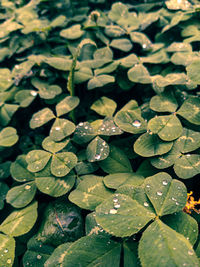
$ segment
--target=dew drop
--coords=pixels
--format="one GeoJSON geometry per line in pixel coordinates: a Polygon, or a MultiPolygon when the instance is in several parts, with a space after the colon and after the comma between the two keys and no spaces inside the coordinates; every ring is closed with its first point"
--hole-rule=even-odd
{"type": "Polygon", "coordinates": [[[11,264],[12,260],[11,262],[11,259],[8,259],[7,262],[9,264],[11,264]]]}
{"type": "Polygon", "coordinates": [[[8,249],[6,249],[5,248],[4,253],[8,253],[8,249]]]}
{"type": "Polygon", "coordinates": [[[118,209],[119,207],[120,209],[120,204],[118,203],[114,203],[114,208],[118,209]]]}
{"type": "Polygon", "coordinates": [[[41,255],[37,255],[37,259],[41,259],[43,257],[41,255]]]}
{"type": "Polygon", "coordinates": [[[81,122],[77,125],[79,126],[83,126],[83,122],[81,122]]]}
{"type": "Polygon", "coordinates": [[[139,128],[141,126],[141,122],[139,120],[135,120],[132,124],[134,127],[139,128]]]}
{"type": "Polygon", "coordinates": [[[87,126],[85,126],[86,131],[89,127],[87,126]]]}
{"type": "Polygon", "coordinates": [[[102,131],[104,131],[106,129],[102,127],[102,128],[99,129],[102,131]]]}
{"type": "Polygon", "coordinates": [[[112,214],[116,214],[117,212],[117,210],[115,209],[110,209],[109,213],[112,214]]]}
{"type": "Polygon", "coordinates": [[[193,255],[194,254],[192,250],[189,250],[188,253],[188,255],[193,255]]]}
{"type": "Polygon", "coordinates": [[[49,190],[49,187],[46,187],[46,190],[49,190]]]}
{"type": "Polygon", "coordinates": [[[59,131],[60,129],[60,127],[55,127],[55,130],[59,131]]]}
{"type": "Polygon", "coordinates": [[[114,197],[113,200],[113,202],[117,203],[118,201],[118,199],[114,197]]]}
{"type": "Polygon", "coordinates": [[[162,196],[163,193],[160,191],[159,190],[156,194],[159,196],[162,196]]]}
{"type": "Polygon", "coordinates": [[[33,96],[36,96],[37,94],[37,92],[33,90],[29,93],[33,96]]]}
{"type": "Polygon", "coordinates": [[[25,188],[27,190],[28,190],[32,187],[30,185],[26,185],[25,188]]]}
{"type": "Polygon", "coordinates": [[[178,206],[180,204],[177,202],[174,203],[178,206]]]}
{"type": "Polygon", "coordinates": [[[21,67],[18,65],[16,65],[15,68],[18,69],[21,67]]]}
{"type": "Polygon", "coordinates": [[[168,184],[168,183],[165,179],[162,183],[164,186],[168,184]]]}
{"type": "Polygon", "coordinates": [[[150,185],[146,185],[147,188],[150,188],[150,185]]]}
{"type": "Polygon", "coordinates": [[[172,199],[173,201],[177,201],[176,200],[173,196],[172,199]]]}
{"type": "Polygon", "coordinates": [[[148,45],[144,44],[142,45],[143,49],[147,48],[147,46],[148,45]]]}
{"type": "Polygon", "coordinates": [[[176,250],[176,247],[173,247],[173,250],[176,250]]]}
{"type": "Polygon", "coordinates": [[[97,154],[96,156],[95,154],[95,159],[98,160],[102,157],[101,156],[97,154]]]}
{"type": "Polygon", "coordinates": [[[146,202],[144,202],[144,206],[147,207],[150,205],[146,202]]]}

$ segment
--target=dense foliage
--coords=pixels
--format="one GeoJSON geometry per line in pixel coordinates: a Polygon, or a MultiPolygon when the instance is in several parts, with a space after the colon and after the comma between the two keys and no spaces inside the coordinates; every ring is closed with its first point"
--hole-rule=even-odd
{"type": "Polygon", "coordinates": [[[199,8],[198,1],[178,0],[160,1],[124,1],[120,2],[99,0],[78,1],[62,0],[16,0],[2,0],[0,6],[0,189],[0,266],[69,267],[81,266],[120,267],[176,267],[199,267],[200,249],[198,203],[199,193],[200,153],[200,56],[199,49],[200,39],[199,8]]]}

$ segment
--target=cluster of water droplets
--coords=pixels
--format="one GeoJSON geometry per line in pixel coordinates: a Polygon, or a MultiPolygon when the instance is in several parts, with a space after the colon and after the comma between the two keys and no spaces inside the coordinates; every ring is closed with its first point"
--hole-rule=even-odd
{"type": "Polygon", "coordinates": [[[117,214],[119,207],[120,209],[120,204],[118,199],[116,194],[116,197],[113,198],[113,207],[114,208],[110,209],[109,213],[112,214],[117,214]]]}
{"type": "MultiPolygon", "coordinates": [[[[4,249],[3,253],[5,254],[1,254],[1,257],[7,256],[5,255],[10,251],[7,249],[8,248],[4,249]]],[[[8,263],[9,265],[13,262],[12,261],[11,259],[7,259],[6,263],[7,261],[7,265],[8,263]]]]}

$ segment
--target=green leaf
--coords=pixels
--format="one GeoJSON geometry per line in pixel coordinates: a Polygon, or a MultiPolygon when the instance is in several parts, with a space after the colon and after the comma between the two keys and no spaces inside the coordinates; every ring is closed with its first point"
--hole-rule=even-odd
{"type": "Polygon", "coordinates": [[[174,115],[166,115],[164,116],[159,116],[155,117],[148,122],[148,127],[151,132],[158,135],[162,140],[167,141],[171,141],[178,138],[182,133],[183,129],[180,120],[174,115]]]}
{"type": "Polygon", "coordinates": [[[144,177],[136,174],[134,173],[114,173],[116,174],[111,174],[104,177],[104,183],[108,188],[117,189],[121,186],[125,185],[132,186],[136,186],[141,185],[144,181],[144,177]]]}
{"type": "Polygon", "coordinates": [[[43,193],[49,195],[53,197],[59,197],[66,194],[68,192],[69,192],[74,185],[75,181],[75,176],[70,174],[66,176],[61,178],[55,177],[50,174],[48,176],[36,177],[35,180],[36,185],[39,190],[43,193]]]}
{"type": "Polygon", "coordinates": [[[55,201],[51,201],[44,211],[43,222],[40,227],[37,236],[37,240],[41,241],[43,244],[47,244],[51,245],[55,247],[60,245],[66,242],[72,242],[80,238],[83,234],[83,220],[80,209],[76,206],[67,200],[67,196],[63,198],[57,199],[55,201]]]}
{"type": "Polygon", "coordinates": [[[34,114],[33,115],[30,121],[30,127],[33,129],[37,128],[45,124],[51,120],[55,118],[55,116],[52,111],[48,108],[45,108],[41,110],[34,114]]]}
{"type": "Polygon", "coordinates": [[[4,147],[8,147],[12,146],[17,142],[19,137],[18,137],[16,129],[12,127],[7,127],[2,130],[1,129],[0,136],[0,146],[4,147]]]}
{"type": "Polygon", "coordinates": [[[80,67],[80,69],[74,73],[74,82],[75,84],[79,84],[89,80],[92,79],[93,75],[93,73],[91,69],[92,68],[84,67],[80,67]]]}
{"type": "Polygon", "coordinates": [[[160,112],[175,112],[178,106],[177,102],[171,91],[167,92],[165,90],[165,92],[159,95],[153,96],[151,99],[150,104],[150,108],[155,111],[160,112]]]}
{"type": "Polygon", "coordinates": [[[52,67],[59,70],[65,71],[69,71],[71,67],[72,61],[71,59],[59,57],[49,57],[45,58],[44,62],[46,63],[52,67]]]}
{"type": "Polygon", "coordinates": [[[139,63],[139,61],[138,57],[134,54],[129,54],[128,56],[120,59],[119,62],[120,60],[120,65],[125,68],[129,68],[133,66],[138,63],[139,63]]]}
{"type": "Polygon", "coordinates": [[[3,234],[0,234],[0,245],[1,243],[0,252],[1,256],[0,261],[0,265],[3,266],[13,266],[15,254],[15,242],[14,238],[11,237],[3,234]]]}
{"type": "Polygon", "coordinates": [[[99,135],[108,136],[119,135],[123,133],[123,131],[118,127],[116,125],[113,120],[113,118],[106,117],[100,125],[97,132],[98,132],[99,135]]]}
{"type": "Polygon", "coordinates": [[[69,200],[78,206],[84,209],[93,210],[107,198],[111,196],[112,192],[105,187],[103,182],[103,178],[98,176],[92,175],[87,175],[82,177],[83,180],[79,183],[76,189],[70,193],[69,198],[69,200]]]}
{"type": "Polygon", "coordinates": [[[88,122],[80,122],[77,126],[73,136],[73,140],[77,143],[79,144],[88,142],[92,139],[97,135],[94,130],[90,123],[88,122]]]}
{"type": "Polygon", "coordinates": [[[68,28],[63,30],[60,32],[60,36],[70,40],[72,40],[80,38],[84,33],[85,32],[81,30],[81,25],[79,24],[75,24],[77,25],[74,25],[68,28]]]}
{"type": "Polygon", "coordinates": [[[56,113],[58,117],[59,117],[67,113],[68,113],[74,109],[78,106],[80,101],[78,97],[74,96],[68,96],[65,98],[60,102],[56,105],[56,113]]]}
{"type": "Polygon", "coordinates": [[[105,86],[106,84],[113,83],[115,82],[115,78],[113,76],[109,75],[98,75],[100,76],[95,76],[91,79],[89,81],[87,86],[88,90],[91,90],[96,88],[105,86]]]}
{"type": "Polygon", "coordinates": [[[38,93],[37,91],[31,90],[20,90],[20,91],[16,93],[15,98],[16,102],[17,102],[21,105],[19,106],[24,108],[29,106],[33,101],[36,97],[38,93]]]}
{"type": "MultiPolygon", "coordinates": [[[[141,57],[140,60],[141,63],[146,63],[157,64],[161,64],[168,63],[169,61],[169,59],[166,52],[163,50],[156,52],[147,56],[148,57],[141,57]]],[[[147,45],[143,46],[146,47],[146,46],[147,45]]]]}
{"type": "Polygon", "coordinates": [[[193,245],[194,245],[197,240],[198,236],[198,226],[197,222],[193,217],[188,214],[184,212],[180,211],[181,212],[175,213],[176,214],[166,216],[162,218],[162,221],[166,224],[171,228],[177,232],[181,234],[193,245]]]}
{"type": "Polygon", "coordinates": [[[108,144],[101,138],[98,135],[96,138],[91,141],[87,147],[86,151],[87,159],[89,162],[100,161],[106,159],[108,156],[110,151],[109,148],[108,144]]]}
{"type": "Polygon", "coordinates": [[[137,43],[138,43],[143,47],[141,48],[146,49],[151,48],[151,44],[152,44],[150,40],[144,33],[138,32],[132,32],[130,33],[130,37],[132,41],[132,42],[137,43]]]}
{"type": "Polygon", "coordinates": [[[14,207],[17,208],[22,208],[29,204],[33,199],[35,195],[36,191],[36,189],[35,182],[29,182],[22,185],[13,187],[13,188],[9,190],[6,196],[6,201],[14,207]]]}
{"type": "Polygon", "coordinates": [[[135,242],[134,242],[127,241],[123,243],[124,257],[124,263],[123,261],[124,265],[122,266],[127,267],[138,267],[140,266],[138,257],[137,253],[138,255],[138,244],[135,242]]]}
{"type": "MultiPolygon", "coordinates": [[[[177,159],[179,163],[179,158],[181,159],[182,155],[182,153],[187,153],[197,149],[200,145],[200,139],[199,141],[200,136],[199,132],[196,132],[189,129],[184,128],[183,130],[183,134],[175,141],[173,146],[171,150],[167,154],[157,158],[151,159],[151,164],[157,168],[160,169],[166,168],[172,166],[173,164],[177,165],[176,164],[177,159]]],[[[183,158],[183,161],[186,160],[187,164],[185,165],[190,165],[189,168],[184,168],[184,164],[183,166],[182,164],[176,169],[181,168],[178,172],[183,174],[180,175],[186,175],[184,174],[188,173],[190,177],[190,171],[192,175],[194,170],[191,166],[187,160],[188,157],[189,160],[190,154],[186,154],[183,158]]],[[[180,160],[180,162],[184,163],[180,160]]],[[[175,165],[174,168],[176,168],[175,165]]]]}
{"type": "Polygon", "coordinates": [[[168,9],[175,10],[180,10],[178,9],[186,10],[190,9],[192,7],[189,1],[185,0],[181,1],[181,2],[177,0],[168,0],[170,1],[166,1],[166,5],[168,9]]]}
{"type": "Polygon", "coordinates": [[[0,68],[0,91],[4,91],[8,89],[13,83],[12,76],[10,70],[6,68],[0,68]]]}
{"type": "Polygon", "coordinates": [[[166,51],[169,52],[192,52],[192,48],[191,44],[186,43],[182,42],[173,42],[172,44],[167,47],[166,51]]]}
{"type": "Polygon", "coordinates": [[[176,159],[175,163],[174,168],[175,173],[181,178],[183,179],[187,179],[192,177],[200,173],[200,155],[195,154],[189,155],[191,154],[185,154],[187,155],[182,155],[181,157],[176,159]]]}
{"type": "Polygon", "coordinates": [[[26,160],[28,164],[27,169],[32,172],[37,172],[42,170],[47,164],[51,157],[51,153],[41,150],[33,150],[29,152],[26,157],[26,160]]]}
{"type": "Polygon", "coordinates": [[[174,213],[182,210],[186,203],[187,197],[187,190],[184,184],[178,180],[172,179],[170,175],[166,173],[162,172],[158,173],[153,176],[146,178],[144,183],[145,187],[145,191],[149,199],[153,205],[155,209],[158,216],[161,216],[174,213]]]}
{"type": "Polygon", "coordinates": [[[95,111],[99,114],[103,116],[112,117],[112,116],[115,111],[117,106],[116,102],[111,99],[104,96],[94,102],[90,108],[95,111]]]}
{"type": "Polygon", "coordinates": [[[125,30],[119,26],[115,25],[107,25],[105,28],[105,34],[108,36],[113,38],[114,37],[120,37],[126,34],[125,30]]]}
{"type": "Polygon", "coordinates": [[[0,226],[0,231],[11,236],[19,236],[24,234],[30,231],[31,227],[32,228],[36,221],[37,217],[37,202],[34,202],[34,203],[20,210],[13,211],[2,223],[0,226]]]}
{"type": "Polygon", "coordinates": [[[147,266],[156,267],[162,264],[163,267],[171,266],[172,267],[179,267],[184,266],[195,267],[199,266],[199,262],[197,257],[189,241],[182,235],[173,230],[159,220],[156,220],[145,230],[139,243],[139,255],[142,266],[147,267],[147,266]]]}
{"type": "Polygon", "coordinates": [[[44,266],[45,261],[48,259],[53,252],[54,251],[54,247],[44,244],[41,242],[37,240],[35,236],[34,236],[28,241],[27,246],[27,250],[24,255],[23,260],[23,264],[24,266],[28,266],[29,265],[33,267],[37,267],[38,265],[43,266],[44,266]]]}
{"type": "Polygon", "coordinates": [[[19,182],[27,182],[33,180],[34,180],[34,174],[28,171],[27,168],[28,165],[25,158],[27,157],[24,155],[19,155],[16,159],[11,165],[10,169],[11,175],[13,179],[19,182]]]}
{"type": "Polygon", "coordinates": [[[139,155],[145,157],[150,157],[158,155],[161,155],[166,153],[172,148],[173,142],[165,142],[155,135],[147,132],[142,135],[135,141],[134,146],[134,151],[139,155]]]}
{"type": "Polygon", "coordinates": [[[0,182],[0,210],[3,209],[4,205],[4,200],[6,199],[6,195],[9,189],[9,187],[4,182],[0,182]]]}
{"type": "Polygon", "coordinates": [[[199,59],[197,60],[193,60],[190,65],[187,66],[186,69],[188,77],[194,82],[198,84],[200,84],[200,78],[199,69],[200,65],[200,61],[199,59]]]}
{"type": "Polygon", "coordinates": [[[43,140],[42,145],[42,147],[46,150],[52,153],[55,153],[61,150],[66,147],[69,142],[69,139],[65,139],[64,141],[60,142],[56,142],[52,139],[50,138],[52,137],[47,137],[43,140]]]}
{"type": "Polygon", "coordinates": [[[111,10],[110,10],[108,15],[109,19],[114,20],[112,21],[119,22],[122,18],[126,18],[128,15],[128,9],[127,5],[124,4],[120,2],[116,3],[115,2],[112,6],[111,10]]]}
{"type": "Polygon", "coordinates": [[[77,158],[75,154],[71,152],[61,152],[63,153],[58,153],[53,155],[52,157],[51,168],[51,173],[57,177],[62,177],[66,175],[76,166],[77,162],[77,158]]]}
{"type": "Polygon", "coordinates": [[[7,161],[0,164],[0,180],[8,178],[10,175],[10,171],[11,161],[7,161]]]}
{"type": "Polygon", "coordinates": [[[177,112],[177,114],[184,118],[190,122],[196,125],[200,125],[200,99],[197,97],[191,97],[187,99],[186,99],[180,108],[177,112]]]}
{"type": "Polygon", "coordinates": [[[63,119],[57,118],[53,124],[50,131],[50,136],[52,140],[57,141],[57,142],[62,140],[73,133],[75,130],[75,124],[70,121],[66,119],[63,119]]]}
{"type": "Polygon", "coordinates": [[[115,39],[111,41],[110,46],[116,49],[120,50],[124,52],[129,52],[132,48],[133,46],[129,39],[123,38],[119,38],[121,39],[115,39]]]}
{"type": "Polygon", "coordinates": [[[0,123],[2,126],[6,126],[9,123],[13,116],[16,111],[18,110],[19,106],[20,105],[10,104],[4,104],[0,109],[0,119],[1,119],[0,123]]]}
{"type": "Polygon", "coordinates": [[[111,49],[108,47],[105,47],[98,49],[95,51],[93,56],[95,60],[102,60],[100,59],[104,58],[108,60],[107,62],[108,62],[112,61],[113,57],[113,53],[111,49]]]}
{"type": "MultiPolygon", "coordinates": [[[[50,85],[49,83],[45,82],[44,81],[34,77],[31,81],[32,85],[40,91],[38,92],[41,98],[46,99],[52,99],[56,96],[60,94],[62,91],[61,87],[57,85],[50,85]]],[[[32,95],[35,95],[34,91],[33,90],[32,95]]]]}
{"type": "Polygon", "coordinates": [[[129,160],[124,152],[118,148],[114,146],[110,146],[110,153],[108,157],[104,160],[99,162],[100,167],[102,168],[104,172],[110,173],[127,172],[132,172],[132,168],[129,160]]]}
{"type": "Polygon", "coordinates": [[[145,121],[138,112],[136,108],[136,110],[121,110],[115,114],[114,120],[118,127],[124,131],[127,132],[135,134],[142,133],[146,130],[146,126],[147,124],[145,121]]]}
{"type": "Polygon", "coordinates": [[[109,266],[113,265],[114,266],[119,267],[120,259],[120,252],[121,248],[120,243],[115,242],[106,237],[99,236],[93,235],[83,237],[76,241],[70,246],[62,245],[62,249],[57,248],[55,251],[45,264],[45,267],[61,266],[65,266],[72,267],[77,266],[81,263],[81,267],[98,266],[109,266]],[[56,263],[55,261],[56,258],[56,263]]]}
{"type": "Polygon", "coordinates": [[[140,204],[135,200],[126,195],[120,194],[116,194],[106,200],[96,208],[96,221],[102,226],[104,230],[111,234],[115,236],[122,237],[130,236],[138,232],[149,222],[154,219],[156,215],[148,210],[140,204]]]}
{"type": "Polygon", "coordinates": [[[137,64],[134,66],[130,69],[129,69],[128,73],[128,77],[130,81],[137,83],[148,84],[152,82],[151,79],[150,75],[147,69],[141,64],[137,64]]]}

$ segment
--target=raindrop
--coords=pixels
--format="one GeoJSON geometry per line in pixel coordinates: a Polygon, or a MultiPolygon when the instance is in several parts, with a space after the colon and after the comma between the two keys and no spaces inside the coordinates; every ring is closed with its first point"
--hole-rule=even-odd
{"type": "Polygon", "coordinates": [[[150,188],[150,185],[146,185],[147,188],[150,188]]]}
{"type": "Polygon", "coordinates": [[[147,48],[147,46],[148,45],[144,44],[142,45],[143,49],[147,48]]]}
{"type": "Polygon", "coordinates": [[[116,214],[117,212],[117,210],[115,209],[110,209],[109,213],[112,214],[116,214]]]}
{"type": "Polygon", "coordinates": [[[39,169],[38,165],[37,167],[36,165],[36,169],[39,169]]]}
{"type": "Polygon", "coordinates": [[[167,185],[168,183],[165,179],[162,183],[163,185],[167,185]]]}
{"type": "Polygon", "coordinates": [[[192,250],[189,250],[188,253],[188,255],[193,255],[194,254],[192,250]]]}
{"type": "Polygon", "coordinates": [[[176,200],[173,196],[172,199],[173,201],[177,201],[176,200]]]}
{"type": "Polygon", "coordinates": [[[141,122],[139,120],[135,120],[132,124],[133,126],[139,128],[141,126],[141,122]]]}
{"type": "Polygon", "coordinates": [[[59,131],[60,129],[60,127],[55,127],[55,130],[59,131]]]}
{"type": "Polygon", "coordinates": [[[30,185],[26,185],[25,188],[27,190],[28,190],[32,187],[30,185]]]}
{"type": "Polygon", "coordinates": [[[62,174],[60,173],[62,172],[58,171],[58,175],[62,174]]]}
{"type": "Polygon", "coordinates": [[[6,249],[5,248],[4,253],[8,253],[8,249],[6,249]]]}
{"type": "Polygon", "coordinates": [[[120,209],[120,204],[118,203],[114,203],[114,208],[118,209],[119,207],[120,209]]]}
{"type": "Polygon", "coordinates": [[[102,128],[99,129],[103,131],[106,129],[102,127],[102,128]]]}
{"type": "Polygon", "coordinates": [[[37,255],[37,259],[41,259],[43,257],[41,255],[37,255]]]}
{"type": "Polygon", "coordinates": [[[77,125],[82,126],[83,126],[83,122],[81,122],[77,125]]]}
{"type": "Polygon", "coordinates": [[[8,259],[7,262],[9,264],[11,264],[12,260],[11,262],[11,259],[8,259]]]}
{"type": "Polygon", "coordinates": [[[187,153],[186,157],[190,157],[192,155],[188,154],[187,153]]]}
{"type": "Polygon", "coordinates": [[[174,250],[176,250],[175,246],[173,249],[174,250]]]}
{"type": "Polygon", "coordinates": [[[16,65],[15,68],[18,69],[21,67],[18,65],[16,65]]]}
{"type": "Polygon", "coordinates": [[[98,160],[102,157],[101,156],[97,154],[96,156],[95,154],[95,159],[98,160]]]}
{"type": "Polygon", "coordinates": [[[113,202],[117,203],[118,201],[118,200],[115,196],[113,199],[113,202]]]}
{"type": "Polygon", "coordinates": [[[150,205],[146,202],[144,202],[144,206],[147,207],[150,205]]]}
{"type": "Polygon", "coordinates": [[[159,190],[156,194],[159,196],[162,196],[163,193],[160,191],[159,190]]]}
{"type": "Polygon", "coordinates": [[[46,190],[49,190],[49,187],[46,187],[46,190]]]}
{"type": "Polygon", "coordinates": [[[175,203],[178,207],[179,203],[178,202],[175,203]]]}
{"type": "Polygon", "coordinates": [[[36,96],[37,94],[37,92],[33,90],[29,93],[33,96],[36,96]]]}

